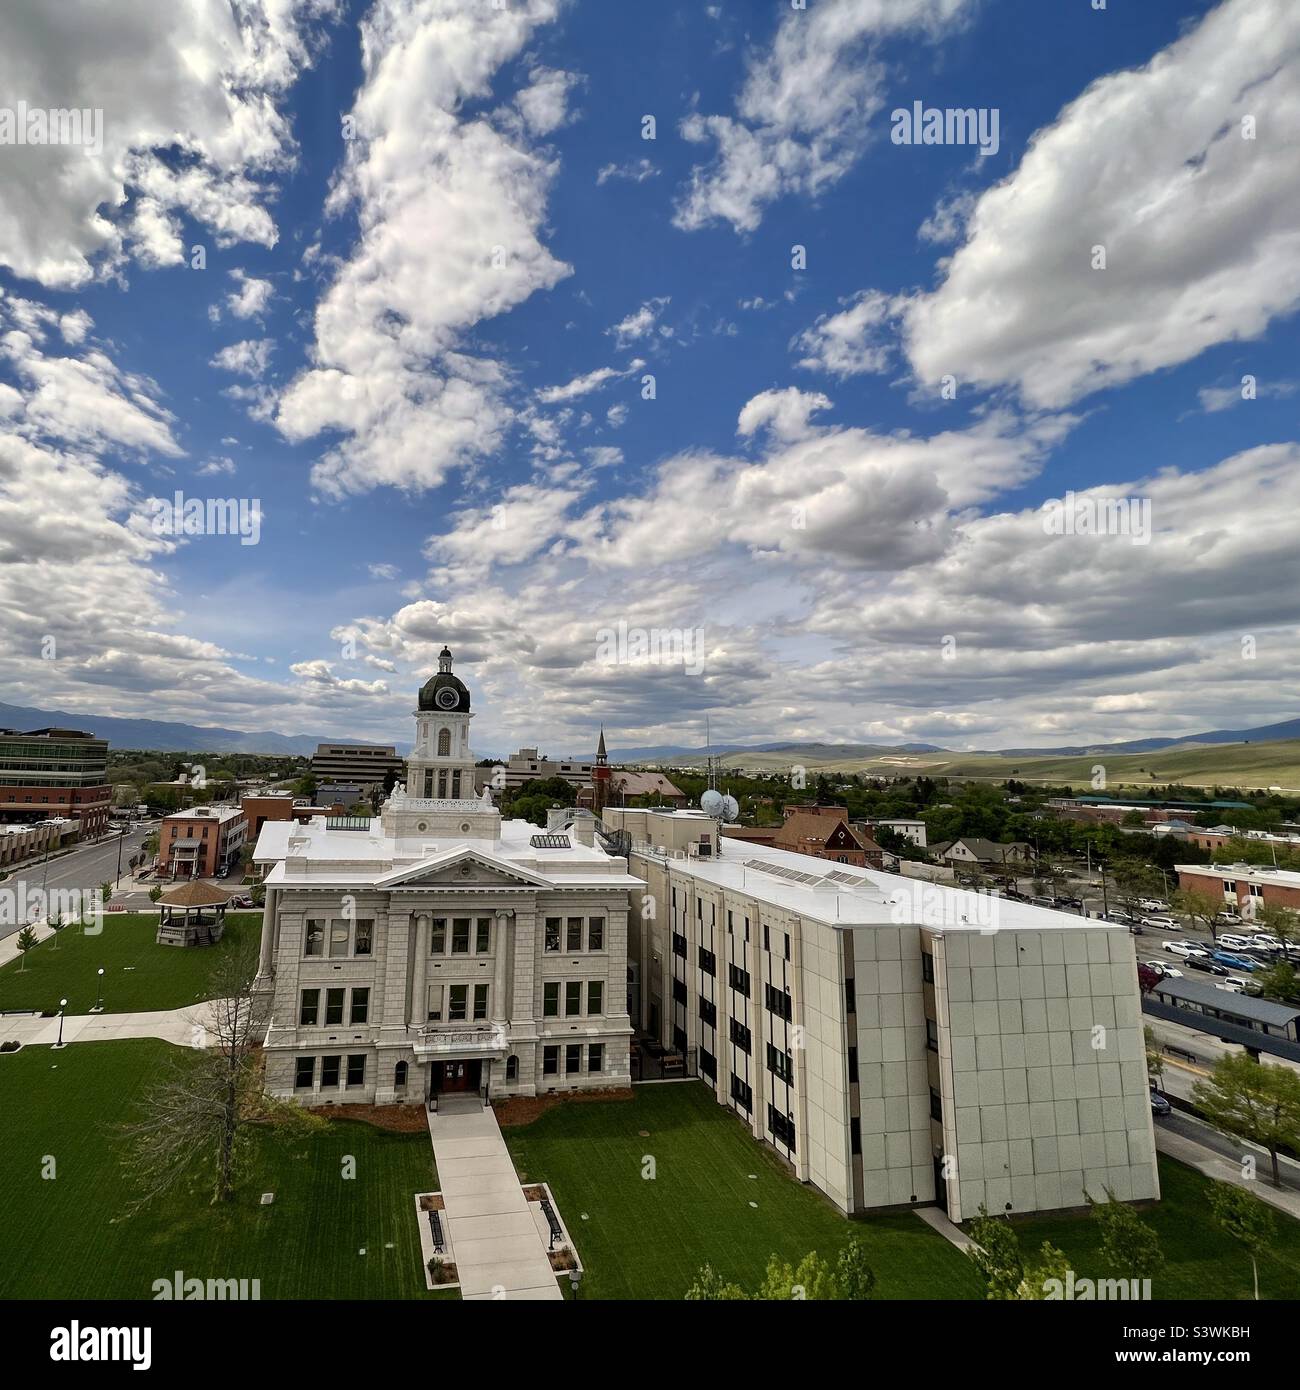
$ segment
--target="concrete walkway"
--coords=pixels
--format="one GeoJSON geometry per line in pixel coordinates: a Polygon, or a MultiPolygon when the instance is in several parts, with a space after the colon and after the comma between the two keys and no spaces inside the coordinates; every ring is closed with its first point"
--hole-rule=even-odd
{"type": "Polygon", "coordinates": [[[441,1100],[439,1112],[427,1114],[438,1179],[444,1203],[444,1221],[464,1300],[562,1300],[562,1294],[492,1109],[483,1107],[476,1097],[441,1100]]]}
{"type": "MultiPolygon", "coordinates": [[[[178,1010],[128,1013],[107,1013],[64,1016],[62,1035],[64,1043],[117,1040],[135,1038],[153,1038],[180,1046],[197,1047],[205,1044],[205,1026],[208,1022],[210,1003],[198,1003],[178,1010]]],[[[0,1016],[0,1041],[15,1040],[26,1045],[56,1044],[59,1036],[59,1021],[57,1017],[47,1018],[25,1015],[0,1016]]]]}
{"type": "Polygon", "coordinates": [[[1266,1153],[1251,1146],[1243,1146],[1243,1151],[1256,1154],[1258,1158],[1258,1177],[1253,1180],[1245,1180],[1239,1162],[1229,1159],[1181,1134],[1156,1127],[1156,1146],[1159,1151],[1197,1170],[1207,1177],[1242,1187],[1261,1200],[1300,1221],[1300,1193],[1293,1189],[1273,1187],[1271,1180],[1271,1161],[1266,1153]]]}
{"type": "Polygon", "coordinates": [[[919,1218],[963,1253],[972,1248],[978,1248],[975,1243],[956,1226],[938,1206],[912,1208],[919,1218]]]}

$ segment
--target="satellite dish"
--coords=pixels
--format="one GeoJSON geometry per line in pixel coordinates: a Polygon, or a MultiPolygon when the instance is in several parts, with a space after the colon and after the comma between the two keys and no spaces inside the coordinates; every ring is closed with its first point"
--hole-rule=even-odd
{"type": "Polygon", "coordinates": [[[710,788],[703,793],[700,799],[701,809],[710,816],[720,816],[724,809],[725,799],[721,793],[714,789],[710,788]]]}
{"type": "Polygon", "coordinates": [[[730,822],[734,821],[739,813],[739,805],[737,799],[729,794],[724,794],[722,813],[725,819],[730,822]]]}

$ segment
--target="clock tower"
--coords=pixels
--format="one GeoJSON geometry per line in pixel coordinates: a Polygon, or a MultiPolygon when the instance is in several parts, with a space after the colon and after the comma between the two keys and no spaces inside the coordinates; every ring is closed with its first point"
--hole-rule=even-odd
{"type": "Polygon", "coordinates": [[[452,673],[452,653],[445,646],[440,654],[438,672],[419,690],[416,741],[408,761],[407,795],[415,798],[445,800],[467,800],[475,797],[474,780],[474,757],[469,745],[470,693],[464,683],[452,673]]]}

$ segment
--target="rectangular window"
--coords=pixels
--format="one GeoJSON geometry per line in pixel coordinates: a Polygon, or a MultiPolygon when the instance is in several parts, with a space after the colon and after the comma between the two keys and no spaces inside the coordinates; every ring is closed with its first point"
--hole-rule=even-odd
{"type": "Polygon", "coordinates": [[[788,990],[779,990],[773,985],[769,984],[765,987],[766,999],[766,1006],[769,1011],[788,1022],[792,1017],[792,1000],[788,990]]]}
{"type": "Polygon", "coordinates": [[[323,1056],[321,1062],[321,1089],[338,1087],[340,1078],[341,1055],[323,1056]]]}
{"type": "Polygon", "coordinates": [[[922,964],[923,982],[934,984],[934,962],[933,955],[927,952],[922,952],[921,958],[922,964]]]}
{"type": "Polygon", "coordinates": [[[443,985],[434,985],[429,987],[427,1007],[427,1020],[432,1021],[442,1021],[443,985]]]}
{"type": "Polygon", "coordinates": [[[767,1068],[774,1073],[778,1079],[788,1084],[793,1083],[793,1062],[791,1054],[768,1043],[767,1048],[767,1068]]]}
{"type": "Polygon", "coordinates": [[[587,994],[587,1012],[591,1015],[600,1015],[603,1011],[603,980],[598,980],[588,981],[587,994]]]}
{"type": "Polygon", "coordinates": [[[553,1076],[558,1074],[558,1061],[559,1049],[557,1045],[546,1045],[543,1049],[543,1076],[553,1076]]]}
{"type": "Polygon", "coordinates": [[[323,955],[324,951],[325,925],[322,921],[314,920],[308,920],[306,924],[304,955],[310,957],[323,955]]]}
{"type": "Polygon", "coordinates": [[[709,1027],[716,1027],[716,1006],[713,1002],[701,997],[698,1009],[700,1020],[709,1027]]]}
{"type": "Polygon", "coordinates": [[[790,937],[788,933],[784,933],[784,957],[786,961],[791,961],[791,952],[790,937]]]}
{"type": "Polygon", "coordinates": [[[672,949],[673,953],[683,960],[687,959],[688,952],[687,945],[687,940],[685,936],[679,933],[674,932],[672,936],[672,949]]]}
{"type": "Polygon", "coordinates": [[[936,1020],[926,1019],[927,1047],[930,1051],[938,1052],[938,1030],[936,1020]]]}
{"type": "Polygon", "coordinates": [[[566,981],[565,986],[565,1015],[569,1017],[580,1015],[582,999],[582,981],[566,981]]]}
{"type": "Polygon", "coordinates": [[[733,1072],[730,1079],[731,1083],[730,1090],[731,1098],[748,1113],[752,1110],[752,1089],[747,1083],[743,1081],[733,1072]]]}
{"type": "Polygon", "coordinates": [[[763,924],[763,948],[765,952],[770,951],[770,934],[768,924],[763,924]]]}
{"type": "Polygon", "coordinates": [[[490,954],[491,926],[491,918],[481,918],[476,920],[476,939],[475,950],[477,954],[490,954]]]}
{"type": "Polygon", "coordinates": [[[326,1026],[333,1026],[340,1025],[343,1020],[343,1016],[345,992],[344,988],[331,988],[326,991],[326,1008],[324,1021],[326,1026]]]}
{"type": "Polygon", "coordinates": [[[303,989],[300,996],[300,1026],[310,1026],[317,1024],[320,989],[303,989]]]}
{"type": "Polygon", "coordinates": [[[729,964],[729,981],[731,988],[748,999],[750,995],[750,977],[748,972],[734,964],[729,964]]]}
{"type": "Polygon", "coordinates": [[[856,1012],[855,978],[851,976],[846,978],[845,983],[845,995],[846,1011],[848,1015],[854,1015],[856,1012]]]}
{"type": "Polygon", "coordinates": [[[487,1018],[488,994],[488,984],[475,984],[474,989],[473,1020],[483,1020],[487,1018]]]}
{"type": "Polygon", "coordinates": [[[559,990],[560,986],[558,981],[550,981],[543,984],[543,1017],[559,1017],[559,990]]]}
{"type": "Polygon", "coordinates": [[[350,1023],[355,1024],[364,1024],[368,1022],[368,1004],[370,991],[368,987],[357,987],[352,990],[350,1005],[350,1023]]]}
{"type": "Polygon", "coordinates": [[[309,1089],[313,1086],[315,1069],[315,1057],[297,1057],[295,1067],[295,1089],[309,1089]]]}
{"type": "Polygon", "coordinates": [[[941,1095],[932,1087],[929,1088],[930,1115],[932,1119],[941,1122],[943,1118],[941,1095]]]}
{"type": "Polygon", "coordinates": [[[446,919],[436,918],[432,921],[430,954],[444,954],[446,950],[446,919]]]}
{"type": "Polygon", "coordinates": [[[354,942],[354,955],[359,956],[368,956],[372,954],[373,929],[373,919],[358,919],[356,923],[354,942]]]}
{"type": "Polygon", "coordinates": [[[545,951],[550,952],[558,952],[560,948],[561,918],[557,917],[547,917],[545,921],[545,951]]]}
{"type": "Polygon", "coordinates": [[[851,1153],[855,1155],[861,1155],[861,1130],[860,1119],[853,1116],[850,1120],[851,1153]]]}
{"type": "Polygon", "coordinates": [[[787,1115],[779,1111],[773,1105],[768,1106],[768,1128],[778,1142],[792,1151],[795,1146],[795,1128],[793,1120],[787,1115]]]}
{"type": "Polygon", "coordinates": [[[856,1084],[858,1081],[858,1050],[856,1046],[848,1047],[848,1079],[851,1084],[856,1084]]]}
{"type": "Polygon", "coordinates": [[[736,1047],[748,1055],[751,1049],[751,1030],[733,1018],[730,1022],[730,1040],[736,1047]]]}
{"type": "Polygon", "coordinates": [[[698,950],[698,961],[700,970],[705,974],[712,977],[716,976],[716,958],[714,953],[701,946],[698,950]]]}
{"type": "Polygon", "coordinates": [[[672,1032],[672,1041],[674,1049],[680,1053],[685,1053],[687,1049],[687,1035],[684,1029],[678,1025],[674,1025],[672,1032]]]}
{"type": "Polygon", "coordinates": [[[365,1070],[366,1058],[365,1054],[349,1054],[347,1060],[346,1086],[350,1088],[363,1086],[365,1082],[365,1070]]]}
{"type": "Polygon", "coordinates": [[[467,1002],[468,986],[463,984],[449,986],[449,998],[448,1017],[449,1021],[465,1021],[467,1016],[467,1002]]]}
{"type": "Polygon", "coordinates": [[[687,1003],[688,995],[687,988],[685,982],[675,978],[672,982],[672,992],[673,998],[676,1002],[684,1005],[687,1003]]]}
{"type": "Polygon", "coordinates": [[[588,920],[588,951],[604,951],[603,939],[605,922],[603,917],[593,917],[588,920]]]}
{"type": "Polygon", "coordinates": [[[332,958],[347,957],[350,935],[349,924],[345,921],[340,922],[336,921],[330,924],[329,955],[332,958]]]}
{"type": "Polygon", "coordinates": [[[567,1044],[565,1051],[565,1075],[572,1075],[580,1073],[581,1067],[582,1044],[567,1044]]]}
{"type": "Polygon", "coordinates": [[[588,1048],[588,1072],[599,1074],[603,1069],[603,1060],[604,1044],[590,1044],[588,1048]]]}
{"type": "Polygon", "coordinates": [[[579,917],[568,917],[566,925],[566,949],[570,952],[582,951],[583,918],[579,917]]]}
{"type": "Polygon", "coordinates": [[[470,946],[470,919],[452,919],[452,954],[468,954],[470,946]]]}
{"type": "Polygon", "coordinates": [[[717,1072],[717,1063],[714,1055],[702,1047],[699,1052],[699,1071],[712,1082],[716,1082],[717,1072]]]}

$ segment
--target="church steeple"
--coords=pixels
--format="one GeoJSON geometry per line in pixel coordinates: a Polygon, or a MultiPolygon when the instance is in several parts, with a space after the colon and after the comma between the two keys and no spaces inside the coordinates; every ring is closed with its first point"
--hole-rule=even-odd
{"type": "Polygon", "coordinates": [[[592,807],[594,815],[599,818],[602,812],[609,804],[612,785],[612,772],[609,766],[604,733],[602,724],[600,733],[595,761],[592,770],[592,807]]]}

